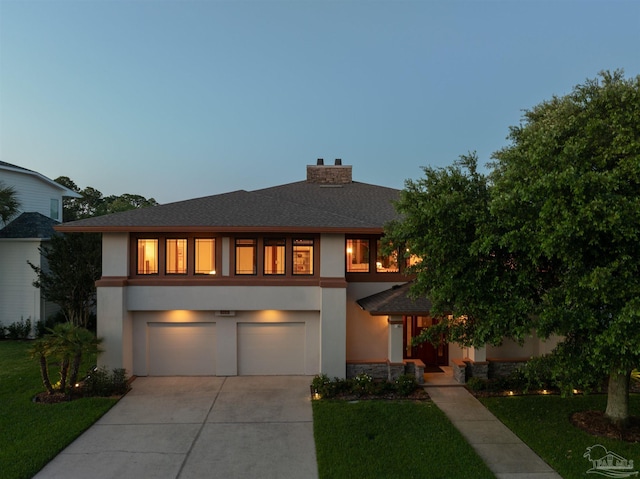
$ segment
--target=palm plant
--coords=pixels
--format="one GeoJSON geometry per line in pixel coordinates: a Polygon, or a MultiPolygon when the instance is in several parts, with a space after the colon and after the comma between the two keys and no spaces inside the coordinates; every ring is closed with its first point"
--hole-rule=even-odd
{"type": "Polygon", "coordinates": [[[19,212],[20,207],[20,203],[17,197],[17,192],[14,187],[4,185],[4,183],[0,182],[0,224],[4,225],[14,216],[19,212]]]}
{"type": "Polygon", "coordinates": [[[70,396],[77,382],[79,370],[83,357],[87,354],[95,354],[99,352],[99,345],[101,341],[92,333],[86,329],[69,322],[58,324],[46,335],[35,343],[31,351],[33,356],[39,359],[43,383],[50,395],[57,390],[70,396]],[[60,364],[60,382],[56,389],[51,385],[48,372],[48,359],[56,359],[60,364]]]}

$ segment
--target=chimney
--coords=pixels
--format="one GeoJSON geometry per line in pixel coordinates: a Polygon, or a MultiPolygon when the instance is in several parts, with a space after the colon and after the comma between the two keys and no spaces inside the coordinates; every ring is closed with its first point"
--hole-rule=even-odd
{"type": "Polygon", "coordinates": [[[324,160],[319,158],[316,165],[307,165],[307,182],[310,183],[325,185],[340,185],[352,183],[352,165],[342,165],[342,159],[336,159],[334,165],[324,165],[324,160]]]}

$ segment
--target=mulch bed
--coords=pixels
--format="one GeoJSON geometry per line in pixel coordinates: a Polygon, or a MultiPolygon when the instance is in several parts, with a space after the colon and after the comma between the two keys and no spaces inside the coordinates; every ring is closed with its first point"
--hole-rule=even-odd
{"type": "Polygon", "coordinates": [[[640,417],[631,416],[627,429],[621,430],[612,424],[605,416],[603,411],[592,411],[583,411],[574,413],[571,417],[571,421],[574,426],[579,428],[592,435],[630,442],[640,442],[640,417]]]}
{"type": "Polygon", "coordinates": [[[430,398],[427,392],[421,387],[406,397],[396,393],[391,393],[376,395],[363,395],[359,396],[351,393],[341,393],[329,399],[349,401],[372,400],[409,400],[414,401],[429,400],[430,398]]]}

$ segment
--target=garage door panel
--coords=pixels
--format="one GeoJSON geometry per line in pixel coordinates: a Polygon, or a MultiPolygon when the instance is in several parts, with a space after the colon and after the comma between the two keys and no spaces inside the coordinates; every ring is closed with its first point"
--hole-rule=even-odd
{"type": "Polygon", "coordinates": [[[216,336],[215,323],[208,322],[200,323],[162,323],[148,323],[149,374],[156,376],[183,375],[215,375],[216,371],[215,364],[216,336]]]}
{"type": "Polygon", "coordinates": [[[238,351],[238,375],[251,375],[304,374],[305,368],[305,323],[239,323],[237,331],[238,351]]]}

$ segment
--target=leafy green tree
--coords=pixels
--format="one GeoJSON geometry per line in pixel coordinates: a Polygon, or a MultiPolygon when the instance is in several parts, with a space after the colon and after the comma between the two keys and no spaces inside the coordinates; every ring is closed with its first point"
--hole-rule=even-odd
{"type": "Polygon", "coordinates": [[[87,327],[90,315],[94,308],[96,299],[95,292],[95,283],[101,276],[101,238],[99,234],[72,233],[63,235],[54,235],[48,243],[42,245],[39,249],[47,264],[46,270],[29,262],[32,269],[36,272],[38,278],[33,285],[40,288],[44,297],[60,306],[68,321],[79,326],[87,327]]]}
{"type": "Polygon", "coordinates": [[[19,211],[20,205],[15,188],[10,186],[6,186],[0,180],[0,225],[6,225],[19,211]]]}
{"type": "Polygon", "coordinates": [[[555,334],[565,338],[554,351],[556,366],[573,372],[576,385],[586,377],[609,376],[606,416],[621,427],[628,422],[629,372],[640,363],[640,206],[640,76],[627,80],[619,70],[576,86],[570,94],[547,101],[524,113],[522,124],[510,129],[510,144],[494,154],[489,176],[478,175],[475,156],[467,157],[452,167],[438,170],[425,168],[425,179],[408,182],[396,207],[404,219],[388,226],[387,235],[394,242],[407,241],[412,251],[424,260],[413,268],[418,277],[413,292],[430,296],[436,313],[453,313],[453,319],[443,321],[426,336],[446,331],[450,340],[468,345],[499,344],[503,335],[521,342],[533,328],[542,338],[555,334]]]}

